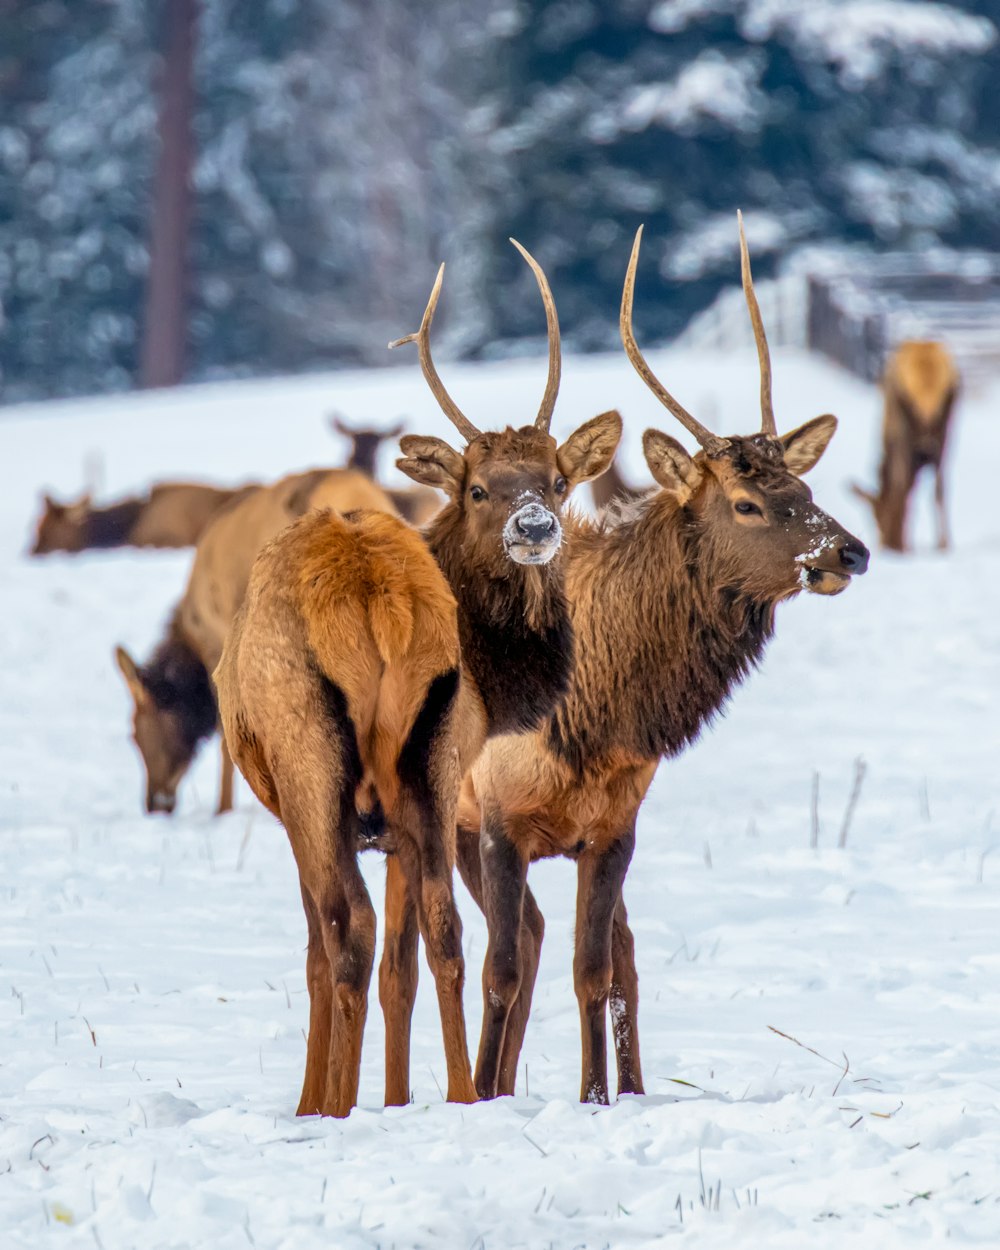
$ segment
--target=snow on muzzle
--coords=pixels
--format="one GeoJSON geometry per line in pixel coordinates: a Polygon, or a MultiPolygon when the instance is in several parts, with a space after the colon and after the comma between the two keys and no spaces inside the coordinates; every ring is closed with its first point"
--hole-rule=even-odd
{"type": "Polygon", "coordinates": [[[553,557],[561,544],[562,532],[557,516],[537,500],[532,500],[513,511],[504,527],[502,537],[505,550],[509,558],[520,564],[535,565],[548,563],[553,557]]]}

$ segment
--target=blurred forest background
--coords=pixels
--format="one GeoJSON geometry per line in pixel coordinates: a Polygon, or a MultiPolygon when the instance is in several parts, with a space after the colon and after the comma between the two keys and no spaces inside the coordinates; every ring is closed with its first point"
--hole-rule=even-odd
{"type": "Polygon", "coordinates": [[[639,318],[645,340],[670,337],[737,277],[734,208],[745,209],[759,278],[808,245],[875,250],[946,247],[1000,251],[1000,0],[551,0],[0,0],[0,397],[6,401],[118,389],[170,379],[149,362],[153,329],[185,379],[387,363],[386,340],[416,329],[438,261],[449,264],[440,353],[485,356],[543,334],[530,276],[505,240],[512,233],[534,252],[550,274],[568,346],[586,351],[617,346],[617,304],[631,237],[639,221],[647,222],[646,250],[664,281],[644,287],[639,318]],[[167,271],[165,304],[149,303],[150,253],[156,229],[167,271]],[[180,322],[171,305],[169,256],[179,239],[186,256],[180,322]],[[175,176],[190,167],[190,198],[175,176]],[[190,92],[182,70],[190,52],[190,92]]]}

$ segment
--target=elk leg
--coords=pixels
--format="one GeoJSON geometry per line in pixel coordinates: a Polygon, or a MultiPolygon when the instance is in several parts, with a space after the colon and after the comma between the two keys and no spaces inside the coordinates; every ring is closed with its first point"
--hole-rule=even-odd
{"type": "Polygon", "coordinates": [[[498,1082],[498,1095],[513,1095],[515,1091],[517,1067],[530,1014],[545,928],[544,918],[530,889],[526,884],[523,901],[521,935],[520,982],[517,995],[508,1017],[504,1038],[498,1082]]]}
{"type": "Polygon", "coordinates": [[[578,886],[576,920],[576,945],[574,959],[574,983],[580,1010],[582,1038],[582,1068],[581,1101],[606,1104],[608,1100],[607,1069],[606,1018],[612,980],[612,926],[624,879],[634,847],[634,823],[625,834],[602,851],[585,851],[578,861],[578,886]]]}
{"type": "Polygon", "coordinates": [[[640,1062],[638,1032],[638,980],[634,954],[634,939],[629,925],[623,898],[619,896],[612,922],[612,978],[609,998],[618,1075],[618,1096],[627,1093],[640,1094],[644,1093],[640,1062]]]}
{"type": "Polygon", "coordinates": [[[332,970],[333,1010],[323,1113],[344,1118],[357,1103],[364,1023],[366,1018],[368,990],[374,961],[376,916],[352,849],[338,856],[338,879],[326,893],[320,911],[324,944],[332,970]]]}
{"type": "Polygon", "coordinates": [[[948,550],[950,546],[950,537],[945,502],[945,494],[943,472],[940,462],[935,468],[935,499],[938,537],[937,544],[939,550],[944,551],[948,550]]]}
{"type": "MultiPolygon", "coordinates": [[[[544,932],[544,919],[529,886],[525,885],[521,939],[521,975],[518,993],[507,1020],[502,1050],[497,1090],[498,1096],[511,1095],[515,1092],[517,1067],[529,1016],[544,932]]],[[[459,826],[457,837],[457,865],[463,881],[481,911],[485,911],[485,905],[478,832],[459,826]]]]}
{"type": "Polygon", "coordinates": [[[488,945],[483,971],[483,1019],[475,1082],[480,1098],[492,1098],[498,1095],[500,1066],[507,1021],[518,992],[521,978],[520,939],[528,862],[504,828],[499,813],[484,812],[480,847],[484,908],[488,929],[488,945]]]}
{"type": "Polygon", "coordinates": [[[332,1003],[332,974],[323,941],[318,909],[304,884],[300,881],[303,905],[307,919],[308,937],[306,975],[310,1004],[310,1015],[307,1042],[306,1070],[297,1115],[310,1115],[322,1113],[325,1091],[330,1042],[332,1003]]]}
{"type": "Polygon", "coordinates": [[[224,733],[220,733],[221,752],[220,789],[218,805],[216,814],[220,815],[232,811],[233,803],[234,766],[224,733]]]}
{"type": "Polygon", "coordinates": [[[383,951],[379,972],[379,996],[385,1022],[385,1105],[406,1105],[410,1096],[409,1072],[411,1021],[418,980],[417,949],[418,939],[417,912],[404,871],[397,855],[391,854],[386,859],[385,931],[383,951]]]}

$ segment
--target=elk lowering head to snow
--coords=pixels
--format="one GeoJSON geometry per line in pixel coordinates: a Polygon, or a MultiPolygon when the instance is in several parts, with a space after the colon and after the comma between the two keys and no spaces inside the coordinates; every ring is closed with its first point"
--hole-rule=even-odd
{"type": "Polygon", "coordinates": [[[820,416],[782,436],[777,433],[771,401],[770,363],[741,228],[742,273],[761,366],[761,429],[750,435],[717,437],[676,402],[650,370],[632,334],[632,301],[640,238],[636,237],[624,290],[620,325],[628,357],[653,392],[702,446],[694,457],[670,434],[648,429],[643,440],[647,463],[659,488],[643,500],[594,522],[577,517],[566,524],[566,589],[576,641],[568,693],[534,733],[489,741],[464,782],[459,807],[458,865],[488,920],[489,942],[483,972],[483,1027],[475,1080],[481,1097],[512,1092],[545,926],[525,879],[532,859],[566,855],[578,863],[574,975],[583,1039],[582,1099],[607,1102],[606,1015],[610,1001],[622,1092],[642,1092],[637,1029],[638,986],[622,888],[634,847],[637,813],[661,758],[679,753],[724,706],[735,688],[759,662],[773,631],[776,605],[801,591],[835,595],[868,566],[868,550],[814,503],[802,477],[819,459],[836,429],[833,416],[820,416]]]}
{"type": "Polygon", "coordinates": [[[907,550],[906,523],[909,499],[919,474],[925,467],[934,471],[938,548],[945,551],[950,544],[944,494],[943,460],[954,404],[960,385],[959,373],[951,355],[941,343],[933,341],[908,341],[901,344],[890,357],[883,374],[884,413],[878,493],[854,486],[855,493],[872,506],[882,547],[899,552],[907,550]]]}
{"type": "Polygon", "coordinates": [[[605,468],[621,434],[616,413],[594,419],[558,447],[548,431],[559,380],[559,339],[554,303],[540,268],[526,253],[546,305],[550,346],[548,387],[534,424],[497,433],[478,431],[445,391],[431,359],[429,334],[444,272],[440,270],[418,333],[399,342],[417,341],[425,378],[444,411],[468,442],[461,453],[437,437],[407,436],[399,466],[409,477],[445,491],[450,500],[421,536],[397,519],[371,513],[310,516],[277,538],[259,557],[216,673],[223,725],[234,759],[260,799],[284,824],[297,862],[308,929],[307,975],[311,1014],[300,1113],[347,1114],[356,1101],[362,1037],[374,950],[375,915],[356,862],[358,851],[374,845],[387,851],[387,935],[379,989],[386,1022],[386,1103],[405,1103],[409,1097],[409,1029],[418,931],[423,935],[437,987],[447,1063],[449,1100],[474,1100],[461,997],[464,980],[460,922],[452,893],[456,805],[460,780],[490,732],[511,732],[539,725],[566,688],[573,647],[559,562],[561,504],[573,486],[605,468]]]}
{"type": "Polygon", "coordinates": [[[105,549],[125,546],[167,548],[193,546],[219,510],[255,487],[251,486],[229,489],[194,483],[167,483],[153,485],[149,495],[132,497],[102,508],[94,508],[89,492],[72,503],[59,503],[46,493],[43,497],[43,513],[38,522],[35,541],[30,553],[34,556],[60,551],[74,553],[90,549],[105,549]]]}
{"type": "MultiPolygon", "coordinates": [[[[357,428],[347,425],[339,414],[334,414],[328,419],[332,431],[350,440],[351,446],[347,467],[364,473],[374,481],[378,481],[377,468],[377,452],[382,442],[399,438],[406,427],[402,421],[387,429],[357,428]]],[[[423,486],[414,486],[407,489],[385,487],[386,493],[390,497],[397,512],[405,519],[415,525],[422,525],[440,510],[442,497],[436,492],[423,486]]]]}
{"type": "MultiPolygon", "coordinates": [[[[185,592],[172,615],[165,635],[146,664],[139,664],[120,646],[115,657],[133,700],[133,737],[141,756],[146,778],[146,812],[171,814],[175,808],[178,786],[190,767],[201,744],[215,733],[217,727],[216,696],[209,677],[220,656],[226,631],[244,594],[252,562],[263,545],[305,511],[320,508],[383,508],[392,512],[392,504],[380,489],[359,473],[344,470],[316,470],[284,478],[270,486],[247,489],[233,505],[217,514],[199,541],[185,592]]],[[[232,765],[223,742],[218,812],[229,811],[232,804],[232,765]]]]}

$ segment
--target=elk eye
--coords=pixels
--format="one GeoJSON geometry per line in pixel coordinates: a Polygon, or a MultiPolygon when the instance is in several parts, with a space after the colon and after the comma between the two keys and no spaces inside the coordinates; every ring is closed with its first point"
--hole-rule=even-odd
{"type": "Polygon", "coordinates": [[[760,508],[755,504],[746,500],[741,500],[734,505],[736,512],[745,515],[762,515],[760,508]]]}
{"type": "Polygon", "coordinates": [[[557,494],[561,495],[565,493],[568,484],[566,478],[561,476],[555,480],[553,489],[557,494]]]}
{"type": "Polygon", "coordinates": [[[487,493],[485,489],[478,485],[473,485],[470,489],[470,496],[474,501],[479,502],[487,498],[487,493]]]}

